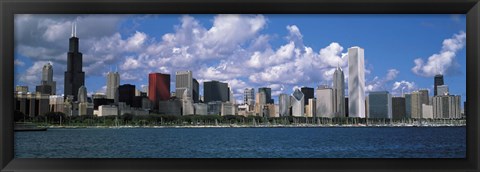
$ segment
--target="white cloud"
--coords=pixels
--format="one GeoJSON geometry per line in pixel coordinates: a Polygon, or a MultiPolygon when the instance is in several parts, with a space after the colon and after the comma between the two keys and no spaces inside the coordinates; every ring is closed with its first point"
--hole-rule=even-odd
{"type": "Polygon", "coordinates": [[[20,66],[24,66],[25,64],[26,63],[18,59],[15,59],[14,62],[15,65],[20,66]]]}
{"type": "Polygon", "coordinates": [[[438,53],[434,54],[429,57],[427,62],[420,58],[414,60],[415,65],[411,71],[420,76],[431,77],[437,74],[448,74],[448,71],[452,70],[452,68],[457,67],[455,61],[456,53],[465,46],[466,33],[461,30],[458,34],[454,34],[451,38],[443,40],[441,51],[438,53]]]}

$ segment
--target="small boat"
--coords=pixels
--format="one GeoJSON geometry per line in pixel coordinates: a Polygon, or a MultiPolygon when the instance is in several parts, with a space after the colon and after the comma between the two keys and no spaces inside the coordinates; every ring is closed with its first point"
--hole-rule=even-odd
{"type": "Polygon", "coordinates": [[[48,129],[45,127],[39,127],[36,125],[32,123],[24,122],[17,122],[14,127],[14,131],[20,131],[18,132],[23,131],[45,131],[48,129]]]}

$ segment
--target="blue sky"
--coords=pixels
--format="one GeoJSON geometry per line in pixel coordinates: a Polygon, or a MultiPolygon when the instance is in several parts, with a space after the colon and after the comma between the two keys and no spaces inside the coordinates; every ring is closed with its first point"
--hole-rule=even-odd
{"type": "Polygon", "coordinates": [[[445,84],[449,85],[451,94],[461,95],[464,102],[466,94],[465,15],[270,15],[15,15],[15,85],[28,85],[32,91],[40,82],[42,66],[48,62],[53,63],[54,78],[57,82],[57,93],[63,93],[63,74],[66,69],[66,56],[72,23],[77,22],[77,35],[80,39],[80,50],[84,55],[84,70],[86,74],[86,85],[88,93],[105,92],[106,73],[111,70],[117,70],[121,75],[121,84],[134,84],[138,88],[148,84],[148,73],[152,72],[171,73],[172,82],[171,87],[174,91],[174,72],[180,70],[192,70],[194,77],[200,81],[219,80],[229,83],[237,100],[241,102],[243,89],[247,87],[271,87],[274,99],[281,93],[291,94],[294,88],[303,86],[316,87],[321,84],[331,85],[333,70],[339,63],[345,70],[348,64],[345,55],[349,47],[359,46],[365,49],[366,87],[367,91],[388,90],[394,95],[400,95],[403,87],[406,93],[423,88],[431,90],[429,95],[433,95],[433,75],[440,73],[445,74],[445,84]]]}

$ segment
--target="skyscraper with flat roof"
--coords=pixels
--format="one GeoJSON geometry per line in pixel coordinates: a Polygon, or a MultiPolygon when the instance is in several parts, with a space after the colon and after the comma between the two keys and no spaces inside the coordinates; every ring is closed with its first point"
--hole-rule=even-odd
{"type": "Polygon", "coordinates": [[[304,103],[304,96],[300,89],[296,88],[293,94],[292,95],[292,100],[291,104],[292,106],[292,116],[299,117],[305,116],[304,115],[305,108],[304,103]]]}
{"type": "Polygon", "coordinates": [[[272,98],[271,97],[271,88],[265,87],[262,87],[258,88],[258,93],[263,92],[265,93],[266,99],[266,103],[268,104],[272,104],[274,103],[272,98]]]}
{"type": "Polygon", "coordinates": [[[119,95],[118,96],[119,102],[125,102],[125,104],[126,104],[133,107],[134,103],[135,93],[135,85],[127,84],[123,84],[118,87],[118,91],[119,95]]]}
{"type": "Polygon", "coordinates": [[[349,70],[348,85],[349,101],[348,105],[349,109],[349,117],[358,117],[365,118],[365,90],[364,57],[364,49],[356,46],[348,49],[348,64],[349,70]]]}
{"type": "Polygon", "coordinates": [[[443,85],[444,85],[444,80],[443,75],[439,74],[437,74],[436,76],[435,74],[434,81],[434,96],[437,96],[438,95],[437,88],[438,86],[443,85]]]}
{"type": "Polygon", "coordinates": [[[368,101],[368,110],[369,108],[368,118],[380,118],[391,119],[392,117],[392,110],[391,93],[390,95],[388,91],[376,91],[374,92],[370,92],[367,99],[368,101]]]}
{"type": "Polygon", "coordinates": [[[193,80],[192,71],[188,70],[186,71],[177,71],[176,74],[176,79],[175,84],[176,90],[175,88],[176,96],[176,97],[182,99],[184,92],[184,90],[188,89],[189,91],[188,95],[193,95],[193,80]]]}
{"type": "Polygon", "coordinates": [[[397,119],[402,119],[406,118],[406,108],[405,97],[392,97],[392,119],[399,120],[397,119]]]}
{"type": "Polygon", "coordinates": [[[149,76],[148,95],[149,99],[152,103],[153,109],[158,109],[159,100],[160,101],[169,100],[170,98],[170,75],[168,74],[154,73],[150,73],[149,76]]]}
{"type": "Polygon", "coordinates": [[[301,87],[301,91],[304,95],[305,106],[306,105],[308,105],[308,100],[312,98],[314,98],[314,89],[310,87],[301,87]]]}
{"type": "Polygon", "coordinates": [[[206,103],[216,101],[225,102],[229,101],[230,92],[227,83],[225,83],[217,81],[206,81],[208,82],[204,82],[204,102],[206,103]]]}
{"type": "Polygon", "coordinates": [[[117,90],[120,84],[120,77],[118,72],[113,72],[109,71],[107,75],[107,82],[106,95],[108,99],[112,99],[117,100],[119,95],[116,93],[118,93],[117,90]]]}
{"type": "Polygon", "coordinates": [[[316,93],[317,97],[316,102],[316,116],[319,117],[325,117],[330,118],[334,117],[334,94],[333,89],[325,85],[322,85],[317,88],[316,93]]]}
{"type": "Polygon", "coordinates": [[[192,94],[193,102],[195,103],[199,103],[199,83],[194,77],[193,82],[193,91],[192,89],[193,96],[192,94]]]}
{"type": "Polygon", "coordinates": [[[290,96],[287,94],[280,94],[279,97],[279,116],[281,117],[286,116],[290,116],[289,109],[291,105],[290,104],[290,96]]]}

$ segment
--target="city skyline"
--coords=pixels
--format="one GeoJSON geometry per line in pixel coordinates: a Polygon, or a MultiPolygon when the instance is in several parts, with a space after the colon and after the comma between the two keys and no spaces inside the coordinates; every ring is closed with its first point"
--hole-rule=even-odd
{"type": "MultiPolygon", "coordinates": [[[[444,28],[437,26],[436,30],[441,30],[442,34],[435,32],[438,36],[431,38],[432,34],[424,35],[426,39],[421,39],[425,44],[417,44],[413,52],[401,49],[381,56],[413,53],[412,57],[404,57],[410,60],[391,58],[387,61],[406,61],[392,64],[382,62],[384,57],[378,57],[379,48],[372,48],[371,43],[362,43],[361,39],[352,39],[352,41],[337,41],[333,38],[323,40],[322,36],[329,37],[330,35],[315,36],[325,31],[312,32],[305,20],[329,20],[326,16],[342,18],[334,15],[318,15],[318,18],[306,17],[296,22],[292,22],[292,18],[278,19],[278,15],[193,15],[189,16],[167,15],[167,23],[174,23],[163,28],[166,32],[150,32],[149,27],[145,25],[146,21],[164,19],[160,16],[144,16],[135,23],[128,22],[142,16],[135,15],[131,16],[118,15],[101,17],[97,20],[111,20],[118,19],[111,37],[88,34],[93,16],[67,16],[63,18],[58,15],[19,15],[15,23],[16,29],[27,30],[32,26],[25,26],[20,23],[28,21],[38,25],[47,18],[52,20],[39,38],[25,38],[26,36],[14,36],[18,47],[15,52],[16,75],[15,84],[20,85],[28,85],[31,89],[40,82],[38,71],[47,62],[51,62],[54,70],[54,79],[57,83],[57,93],[63,93],[62,75],[65,70],[66,52],[68,48],[62,49],[63,43],[67,48],[69,34],[63,35],[68,32],[50,32],[54,29],[70,28],[72,20],[77,22],[79,31],[76,36],[80,39],[80,50],[84,55],[85,84],[90,94],[94,92],[105,92],[107,72],[118,66],[120,75],[120,84],[133,84],[140,88],[144,85],[148,85],[148,73],[152,72],[167,73],[171,75],[170,92],[175,90],[175,71],[193,70],[193,78],[197,78],[201,85],[199,93],[203,93],[203,82],[213,80],[227,82],[233,89],[237,102],[243,102],[243,93],[245,88],[252,88],[268,87],[272,88],[272,97],[278,102],[277,98],[280,93],[293,93],[293,89],[304,86],[313,87],[322,84],[332,85],[332,75],[337,65],[346,70],[347,60],[344,56],[348,48],[357,45],[365,49],[365,92],[386,90],[397,96],[402,88],[406,86],[405,93],[424,88],[429,89],[429,95],[433,94],[433,74],[445,73],[445,81],[451,93],[462,95],[462,102],[465,98],[465,59],[465,33],[464,16],[440,15],[427,15],[425,21],[434,23],[440,20],[451,20],[457,28],[444,28]],[[221,35],[217,30],[230,31],[227,24],[234,22],[246,24],[251,33],[225,33],[221,35]],[[36,46],[22,40],[43,39],[39,41],[50,42],[54,48],[40,47],[35,55],[30,52],[36,46]],[[208,46],[202,54],[188,49],[198,44],[208,46]],[[215,46],[209,45],[209,40],[219,39],[218,36],[235,42],[221,42],[215,46]],[[172,57],[155,59],[149,51],[162,55],[172,57]],[[201,62],[198,68],[189,68],[188,62],[201,62]],[[135,31],[121,30],[128,25],[136,25],[135,31]],[[144,70],[143,65],[150,66],[150,63],[165,63],[160,67],[156,64],[144,70]],[[321,39],[326,42],[317,44],[312,38],[321,39]],[[53,56],[55,51],[62,51],[61,55],[57,57],[53,56]],[[180,48],[175,47],[182,45],[182,41],[190,46],[180,48]],[[205,57],[214,52],[219,57],[205,57]],[[293,23],[281,26],[277,26],[285,21],[293,23]],[[203,34],[202,39],[198,38],[194,34],[203,34]],[[181,66],[169,65],[167,63],[177,63],[181,66]],[[291,77],[300,74],[305,77],[291,77]],[[243,66],[235,64],[244,62],[243,66]],[[203,27],[211,23],[211,27],[203,27]],[[96,56],[99,52],[105,54],[96,56]],[[174,46],[166,45],[171,42],[174,46]],[[192,37],[189,41],[188,34],[192,37]]],[[[376,17],[365,15],[366,17],[355,17],[349,20],[380,20],[376,17]]],[[[395,20],[408,18],[391,15],[395,20]]],[[[345,72],[345,81],[348,77],[348,72],[345,72]]],[[[419,23],[420,27],[430,28],[419,23]]],[[[381,49],[389,49],[383,45],[381,49]]],[[[411,48],[412,45],[403,45],[411,48]]],[[[352,27],[351,32],[355,32],[352,27]]]]}

